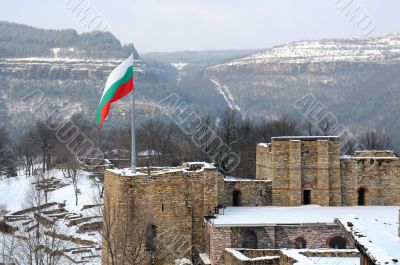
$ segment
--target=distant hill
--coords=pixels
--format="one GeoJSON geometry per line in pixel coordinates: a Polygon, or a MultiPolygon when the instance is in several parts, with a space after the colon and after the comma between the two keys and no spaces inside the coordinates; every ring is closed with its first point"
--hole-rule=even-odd
{"type": "Polygon", "coordinates": [[[48,30],[36,28],[30,26],[0,21],[0,58],[40,57],[61,57],[84,58],[112,58],[116,59],[125,58],[133,51],[137,59],[138,55],[133,45],[121,45],[120,41],[108,32],[94,32],[78,34],[75,30],[48,30]]]}
{"type": "MultiPolygon", "coordinates": [[[[64,116],[68,117],[77,112],[82,112],[95,125],[95,115],[101,94],[110,71],[131,53],[133,49],[133,45],[124,46],[110,33],[95,32],[79,34],[74,30],[49,30],[34,28],[29,26],[5,22],[0,22],[0,104],[3,110],[0,114],[0,126],[6,126],[12,137],[17,138],[39,118],[38,113],[32,113],[26,104],[21,102],[22,98],[36,90],[43,92],[64,116]]],[[[134,68],[137,72],[136,88],[137,98],[136,110],[139,122],[163,113],[157,112],[157,102],[162,99],[174,93],[180,96],[185,103],[193,105],[194,109],[200,113],[222,111],[225,107],[225,103],[221,95],[216,92],[208,80],[203,80],[203,75],[198,72],[213,64],[220,63],[239,57],[233,56],[234,52],[224,53],[219,56],[217,52],[187,57],[191,65],[184,70],[194,67],[187,76],[181,76],[177,69],[167,60],[158,59],[154,57],[139,59],[136,50],[134,50],[136,59],[134,68]],[[205,58],[219,57],[224,59],[219,60],[213,59],[212,64],[199,62],[200,57],[205,58]],[[191,64],[194,60],[201,64],[191,64]],[[180,77],[182,80],[181,84],[177,84],[180,77]]],[[[112,106],[111,116],[104,129],[110,129],[115,126],[126,126],[129,122],[129,99],[123,99],[112,106]]],[[[241,54],[246,56],[252,53],[241,54]]]]}
{"type": "Polygon", "coordinates": [[[391,34],[386,36],[378,37],[343,39],[331,39],[308,41],[299,41],[275,47],[253,55],[210,67],[207,70],[206,76],[215,83],[230,105],[240,109],[243,115],[252,117],[269,118],[284,114],[301,116],[299,112],[293,105],[297,100],[311,93],[315,98],[325,106],[323,113],[332,112],[342,124],[356,133],[362,130],[373,128],[386,133],[394,139],[394,144],[400,146],[400,139],[399,134],[400,122],[397,118],[397,114],[400,110],[398,102],[400,95],[400,34],[391,34]]]}
{"type": "MultiPolygon", "coordinates": [[[[300,41],[262,50],[192,51],[141,54],[134,67],[139,71],[136,84],[138,120],[142,120],[162,114],[157,112],[157,102],[173,93],[177,95],[195,111],[201,115],[206,114],[216,117],[228,106],[238,109],[244,117],[256,119],[272,118],[285,114],[302,117],[292,104],[310,92],[326,107],[326,112],[332,111],[341,123],[356,132],[370,128],[380,129],[393,138],[393,143],[400,147],[400,138],[398,134],[400,123],[396,115],[400,110],[398,100],[400,93],[400,33],[381,37],[300,41]]],[[[20,103],[21,97],[39,88],[58,105],[64,114],[81,111],[94,119],[99,98],[109,72],[132,51],[133,46],[123,46],[111,33],[90,33],[78,34],[73,30],[45,30],[12,23],[0,22],[0,104],[3,110],[0,114],[0,125],[10,126],[16,137],[32,119],[29,112],[20,103]]],[[[129,101],[123,100],[113,107],[106,128],[129,124],[129,101]]]]}

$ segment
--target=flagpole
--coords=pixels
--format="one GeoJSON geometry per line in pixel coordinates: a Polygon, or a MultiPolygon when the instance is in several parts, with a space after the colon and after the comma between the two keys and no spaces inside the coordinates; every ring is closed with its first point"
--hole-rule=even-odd
{"type": "Polygon", "coordinates": [[[131,112],[131,172],[132,174],[136,174],[136,142],[135,123],[135,88],[134,91],[131,92],[131,99],[132,103],[131,112]]]}

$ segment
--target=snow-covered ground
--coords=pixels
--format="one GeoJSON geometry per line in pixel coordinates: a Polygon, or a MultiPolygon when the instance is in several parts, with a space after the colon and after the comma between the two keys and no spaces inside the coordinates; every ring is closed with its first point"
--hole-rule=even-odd
{"type": "MultiPolygon", "coordinates": [[[[89,173],[84,171],[80,171],[78,187],[81,192],[78,196],[78,206],[75,205],[75,195],[73,186],[70,179],[65,179],[61,170],[55,170],[48,171],[45,175],[46,179],[52,177],[59,179],[67,185],[48,194],[48,202],[66,203],[65,208],[72,212],[79,213],[84,205],[96,204],[94,197],[97,191],[95,186],[93,180],[89,179],[89,173]]],[[[27,194],[32,186],[32,182],[36,181],[36,177],[25,177],[24,175],[20,175],[14,178],[10,178],[0,181],[0,205],[11,213],[21,210],[27,194]]]]}
{"type": "Polygon", "coordinates": [[[380,217],[384,221],[391,221],[396,220],[398,213],[399,207],[389,206],[365,206],[343,207],[324,207],[313,205],[309,206],[289,207],[275,207],[271,206],[259,207],[227,207],[224,212],[224,215],[218,215],[214,222],[214,226],[261,226],[275,224],[295,224],[334,223],[335,218],[345,215],[352,214],[369,219],[380,217]]]}
{"type": "MultiPolygon", "coordinates": [[[[63,254],[61,264],[70,264],[72,260],[90,265],[101,265],[101,242],[100,225],[102,221],[101,214],[101,206],[99,206],[99,185],[91,178],[89,172],[79,171],[78,185],[79,193],[77,206],[76,202],[75,193],[71,179],[65,177],[62,170],[55,169],[44,174],[41,178],[35,177],[27,177],[20,175],[14,178],[5,179],[0,181],[0,207],[8,213],[3,217],[7,224],[15,229],[15,237],[0,233],[0,239],[11,244],[0,244],[0,252],[9,252],[8,245],[13,244],[16,252],[26,251],[28,243],[20,238],[27,237],[33,227],[39,227],[43,238],[49,241],[53,240],[52,233],[56,234],[57,247],[62,244],[63,254]],[[41,209],[34,208],[39,205],[26,204],[29,197],[32,203],[32,193],[38,194],[36,190],[39,186],[41,191],[47,189],[47,202],[40,202],[41,209]]],[[[17,255],[19,259],[22,255],[17,255]]]]}
{"type": "Polygon", "coordinates": [[[381,215],[375,215],[371,212],[370,217],[360,216],[355,213],[352,215],[343,216],[338,219],[344,227],[352,236],[357,243],[361,246],[372,260],[375,260],[376,264],[399,264],[400,260],[400,238],[398,234],[399,232],[399,220],[396,216],[390,220],[388,220],[387,216],[381,215]]]}
{"type": "Polygon", "coordinates": [[[359,265],[360,263],[360,258],[358,257],[309,257],[307,258],[314,262],[316,263],[314,264],[327,265],[359,265]]]}

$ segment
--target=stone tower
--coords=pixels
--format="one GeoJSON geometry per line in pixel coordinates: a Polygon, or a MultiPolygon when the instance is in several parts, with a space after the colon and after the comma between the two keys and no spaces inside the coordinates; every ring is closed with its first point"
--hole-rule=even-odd
{"type": "Polygon", "coordinates": [[[274,137],[270,144],[259,144],[257,147],[257,169],[256,179],[272,179],[272,205],[277,206],[297,206],[305,204],[317,204],[323,206],[332,206],[341,205],[340,157],[340,150],[339,137],[333,136],[314,136],[310,137],[274,137]]]}
{"type": "MultiPolygon", "coordinates": [[[[124,252],[132,252],[131,248],[140,248],[139,257],[149,259],[158,259],[158,264],[174,264],[174,260],[184,258],[190,259],[198,257],[198,253],[205,252],[206,248],[204,225],[204,217],[214,212],[218,204],[218,179],[220,175],[214,167],[205,163],[188,164],[180,168],[161,168],[155,169],[149,174],[139,173],[134,176],[131,175],[129,170],[111,169],[105,171],[105,195],[104,199],[105,211],[103,219],[103,234],[111,236],[107,239],[103,238],[103,249],[102,264],[111,264],[110,260],[114,254],[114,260],[119,264],[124,257],[124,252]],[[124,243],[127,234],[127,239],[133,239],[134,246],[126,248],[120,246],[124,243]],[[114,253],[109,252],[112,247],[114,253]],[[141,242],[139,247],[137,242],[141,242]]],[[[146,172],[147,169],[142,170],[138,172],[146,172]]]]}

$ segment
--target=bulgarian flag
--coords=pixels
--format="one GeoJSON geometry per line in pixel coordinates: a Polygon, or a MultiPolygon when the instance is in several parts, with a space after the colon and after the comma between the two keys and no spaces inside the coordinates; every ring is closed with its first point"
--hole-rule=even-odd
{"type": "Polygon", "coordinates": [[[129,58],[124,61],[113,70],[109,76],[98,107],[96,119],[101,129],[103,122],[107,119],[109,112],[110,107],[112,103],[124,97],[132,91],[134,90],[133,69],[133,53],[129,58]]]}

